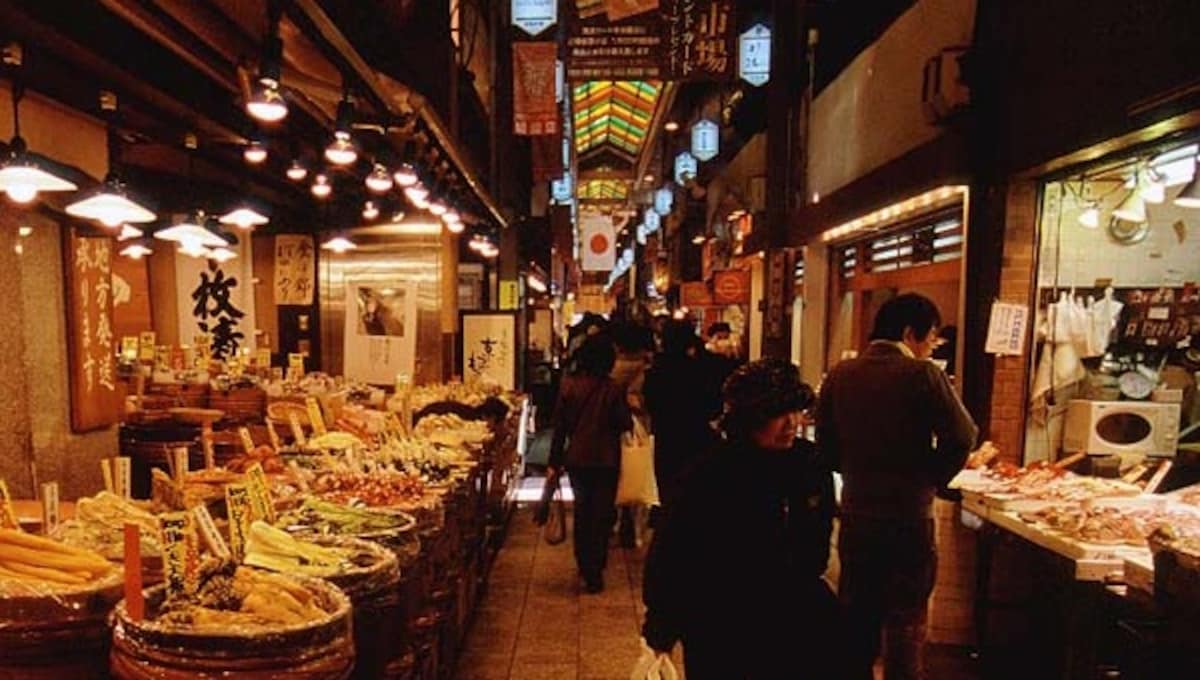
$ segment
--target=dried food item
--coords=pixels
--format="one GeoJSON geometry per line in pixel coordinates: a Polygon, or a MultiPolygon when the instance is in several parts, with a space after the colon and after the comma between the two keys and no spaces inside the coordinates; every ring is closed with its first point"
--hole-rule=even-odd
{"type": "Polygon", "coordinates": [[[397,532],[411,530],[415,524],[415,519],[411,515],[398,511],[383,511],[337,504],[308,496],[299,507],[285,514],[276,522],[276,526],[289,531],[295,530],[323,535],[364,535],[382,532],[397,532]]]}
{"type": "Polygon", "coordinates": [[[93,496],[79,499],[76,503],[74,517],[60,524],[53,533],[53,538],[67,545],[94,551],[109,560],[122,560],[124,548],[124,527],[126,523],[133,523],[139,526],[141,537],[141,549],[143,556],[159,556],[159,518],[150,510],[152,503],[126,499],[107,491],[103,491],[93,496]]]}
{"type": "Polygon", "coordinates": [[[69,546],[51,539],[29,534],[19,530],[0,528],[0,593],[22,591],[30,587],[53,589],[87,587],[113,574],[116,568],[101,555],[93,551],[69,546]]]}
{"type": "Polygon", "coordinates": [[[1095,506],[1087,507],[1081,505],[1053,505],[1034,511],[1018,513],[1022,520],[1030,523],[1040,525],[1079,542],[1107,545],[1125,544],[1145,547],[1147,538],[1166,527],[1177,535],[1200,537],[1200,514],[1184,508],[1175,508],[1095,506]]]}
{"type": "Polygon", "coordinates": [[[312,491],[322,498],[339,504],[352,505],[358,503],[369,507],[392,506],[402,506],[419,503],[425,495],[425,486],[417,477],[403,473],[386,471],[370,473],[336,471],[320,474],[311,484],[312,491]]]}
{"type": "Polygon", "coordinates": [[[250,452],[233,458],[226,464],[229,470],[238,473],[244,473],[256,463],[262,466],[264,472],[274,474],[283,473],[286,469],[286,465],[276,450],[267,445],[259,445],[250,452]]]}
{"type": "Polygon", "coordinates": [[[239,566],[230,561],[210,561],[202,567],[197,592],[190,596],[180,596],[164,601],[158,609],[154,623],[169,627],[185,627],[219,633],[234,628],[240,633],[249,629],[299,625],[322,620],[330,616],[311,590],[295,579],[239,566]]]}

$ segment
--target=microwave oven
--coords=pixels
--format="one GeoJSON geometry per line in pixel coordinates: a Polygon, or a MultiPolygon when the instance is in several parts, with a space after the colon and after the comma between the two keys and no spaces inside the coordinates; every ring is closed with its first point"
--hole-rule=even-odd
{"type": "Polygon", "coordinates": [[[1180,404],[1159,402],[1071,400],[1068,404],[1063,431],[1063,453],[1085,452],[1089,454],[1168,456],[1175,456],[1180,426],[1180,404]]]}

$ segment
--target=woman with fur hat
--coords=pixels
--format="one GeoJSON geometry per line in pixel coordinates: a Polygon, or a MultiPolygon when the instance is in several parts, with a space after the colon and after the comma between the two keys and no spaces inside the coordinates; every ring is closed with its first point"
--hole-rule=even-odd
{"type": "Polygon", "coordinates": [[[660,654],[668,654],[681,641],[688,680],[711,678],[827,678],[834,658],[837,607],[832,592],[822,577],[828,561],[834,505],[832,478],[810,442],[796,437],[803,413],[814,403],[814,392],[800,380],[797,368],[784,360],[764,359],[741,367],[725,382],[721,441],[687,473],[675,504],[667,508],[665,520],[656,533],[646,562],[643,595],[647,610],[642,633],[649,648],[660,654]]]}

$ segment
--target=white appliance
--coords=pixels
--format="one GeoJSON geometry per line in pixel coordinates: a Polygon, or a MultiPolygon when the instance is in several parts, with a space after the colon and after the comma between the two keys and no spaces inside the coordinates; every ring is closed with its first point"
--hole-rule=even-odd
{"type": "Polygon", "coordinates": [[[1071,400],[1068,405],[1063,432],[1063,454],[1082,452],[1090,454],[1172,456],[1176,453],[1180,424],[1180,404],[1139,401],[1111,401],[1071,400]]]}

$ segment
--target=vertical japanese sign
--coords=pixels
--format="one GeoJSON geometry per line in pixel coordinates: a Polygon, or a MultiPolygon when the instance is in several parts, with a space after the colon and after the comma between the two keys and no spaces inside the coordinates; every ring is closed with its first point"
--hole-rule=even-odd
{"type": "Polygon", "coordinates": [[[515,330],[516,316],[510,313],[474,314],[463,314],[461,327],[463,340],[462,375],[465,381],[476,381],[498,385],[508,390],[515,389],[517,347],[515,330]]]}
{"type": "MultiPolygon", "coordinates": [[[[176,254],[177,303],[179,311],[179,338],[194,338],[203,333],[209,340],[208,355],[213,359],[228,360],[236,356],[242,348],[254,351],[254,305],[252,259],[248,238],[243,238],[236,247],[239,254],[237,258],[223,263],[176,254]]],[[[204,348],[195,348],[196,356],[203,356],[204,348]]]]}
{"type": "Polygon", "coordinates": [[[665,52],[666,65],[670,78],[676,80],[724,80],[732,77],[734,64],[733,0],[665,0],[663,9],[666,47],[665,52]]]}
{"type": "Polygon", "coordinates": [[[116,388],[115,369],[115,345],[112,327],[111,275],[112,271],[112,239],[108,237],[82,237],[72,228],[67,231],[64,259],[66,265],[67,305],[71,394],[71,412],[72,430],[81,432],[102,428],[117,422],[119,414],[119,395],[116,388]]]}
{"type": "Polygon", "coordinates": [[[558,133],[558,107],[555,97],[555,64],[557,48],[555,42],[515,42],[513,47],[514,134],[531,136],[554,135],[558,133]]]}
{"type": "Polygon", "coordinates": [[[312,237],[305,235],[284,234],[275,236],[274,286],[274,296],[276,305],[311,305],[313,301],[315,262],[315,251],[312,237]]]}
{"type": "Polygon", "coordinates": [[[739,36],[739,76],[744,80],[754,86],[761,86],[768,82],[770,75],[771,32],[764,24],[756,24],[739,36]]]}

